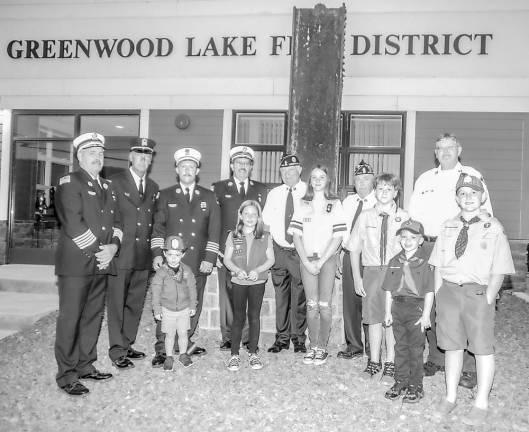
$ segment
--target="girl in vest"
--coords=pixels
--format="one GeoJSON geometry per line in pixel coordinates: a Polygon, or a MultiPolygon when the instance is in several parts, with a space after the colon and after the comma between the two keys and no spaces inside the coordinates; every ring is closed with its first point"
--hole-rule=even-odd
{"type": "Polygon", "coordinates": [[[241,205],[238,211],[238,221],[234,231],[228,235],[224,254],[224,264],[231,273],[233,308],[233,321],[231,329],[231,357],[227,366],[228,370],[237,371],[240,367],[239,351],[243,326],[247,315],[249,326],[249,364],[252,369],[260,369],[264,366],[257,354],[260,329],[260,312],[265,290],[265,285],[270,267],[274,264],[274,255],[271,237],[268,232],[264,231],[261,208],[258,202],[253,200],[246,200],[241,205]]]}
{"type": "Polygon", "coordinates": [[[288,231],[293,236],[294,244],[300,258],[301,275],[307,301],[307,314],[308,334],[310,341],[310,348],[302,359],[305,364],[323,365],[328,357],[327,346],[330,334],[332,319],[332,307],[331,302],[338,259],[337,252],[343,238],[347,234],[346,221],[340,200],[330,192],[331,183],[326,166],[317,165],[311,172],[306,195],[302,198],[301,203],[294,213],[288,231]]]}

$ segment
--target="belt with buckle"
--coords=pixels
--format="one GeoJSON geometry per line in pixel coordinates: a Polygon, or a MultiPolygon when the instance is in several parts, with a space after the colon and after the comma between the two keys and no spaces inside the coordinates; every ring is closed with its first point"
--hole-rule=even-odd
{"type": "Polygon", "coordinates": [[[424,235],[423,237],[425,241],[434,243],[437,239],[437,236],[430,236],[424,235]]]}

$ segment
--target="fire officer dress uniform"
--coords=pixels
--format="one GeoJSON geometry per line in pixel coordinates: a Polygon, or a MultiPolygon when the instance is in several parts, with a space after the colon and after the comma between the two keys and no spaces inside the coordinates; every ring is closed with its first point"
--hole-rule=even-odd
{"type": "MultiPolygon", "coordinates": [[[[157,201],[151,243],[151,247],[154,257],[161,256],[165,238],[174,234],[182,237],[188,248],[182,261],[190,267],[194,273],[196,281],[197,301],[196,313],[191,319],[189,337],[193,335],[198,323],[202,307],[204,289],[208,275],[199,271],[201,262],[205,261],[213,265],[216,263],[219,247],[220,223],[220,210],[213,192],[195,183],[190,202],[180,184],[161,190],[157,201]]],[[[181,162],[187,160],[195,161],[199,167],[201,156],[198,151],[190,148],[184,148],[176,151],[174,156],[177,165],[181,162]]],[[[155,345],[156,356],[164,353],[164,337],[159,321],[156,329],[157,341],[155,345]]]]}
{"type": "MultiPolygon", "coordinates": [[[[152,266],[150,243],[155,205],[159,190],[158,185],[144,174],[141,178],[130,168],[111,177],[113,187],[117,195],[124,235],[119,255],[115,260],[117,268],[117,276],[110,279],[110,289],[108,295],[107,308],[109,335],[109,356],[115,366],[119,368],[133,367],[133,363],[128,358],[136,359],[145,357],[145,354],[133,349],[132,345],[135,341],[148,285],[149,272],[152,266]]],[[[152,154],[155,141],[145,138],[136,138],[129,149],[133,152],[152,154]]]]}
{"type": "MultiPolygon", "coordinates": [[[[100,373],[93,365],[97,358],[97,343],[104,312],[105,294],[109,275],[116,274],[114,259],[106,268],[100,268],[96,255],[102,245],[114,244],[119,248],[122,236],[117,199],[111,182],[100,177],[95,178],[82,168],[65,176],[60,179],[55,198],[56,209],[61,228],[55,259],[55,273],[58,277],[59,305],[59,313],[56,330],[55,355],[58,365],[57,384],[69,394],[78,395],[89,391],[77,381],[80,377],[98,380],[109,378],[111,374],[100,373]]],[[[104,148],[104,137],[96,133],[82,134],[72,142],[77,152],[94,147],[104,148]]]]}
{"type": "MultiPolygon", "coordinates": [[[[229,232],[234,230],[238,219],[238,211],[242,202],[246,200],[256,200],[263,209],[267,194],[266,186],[262,183],[252,180],[248,178],[243,182],[244,190],[242,190],[241,182],[232,175],[229,179],[223,180],[213,183],[212,187],[220,207],[221,217],[220,252],[219,253],[220,257],[223,257],[226,240],[229,232]]],[[[233,314],[231,290],[231,276],[224,266],[217,269],[218,274],[219,292],[220,325],[222,337],[222,343],[221,348],[229,349],[231,344],[231,326],[233,318],[233,314]]],[[[232,163],[239,158],[249,159],[253,164],[254,157],[254,153],[251,148],[244,146],[236,146],[230,150],[230,160],[232,163]]],[[[246,330],[246,338],[243,333],[243,341],[247,341],[248,339],[246,330]]]]}

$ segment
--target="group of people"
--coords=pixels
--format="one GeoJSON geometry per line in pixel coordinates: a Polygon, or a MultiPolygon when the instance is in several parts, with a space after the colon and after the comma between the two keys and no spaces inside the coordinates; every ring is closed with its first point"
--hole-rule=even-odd
{"type": "Polygon", "coordinates": [[[247,349],[249,367],[260,370],[264,365],[259,352],[260,312],[269,271],[275,291],[276,311],[276,335],[268,353],[278,353],[292,346],[306,365],[323,365],[329,358],[328,345],[332,321],[332,296],[337,274],[342,278],[345,347],[336,357],[346,359],[369,356],[364,373],[371,377],[380,374],[393,384],[384,397],[414,404],[424,396],[423,377],[445,370],[447,391],[434,414],[444,418],[455,408],[458,384],[469,388],[478,387],[474,407],[465,419],[470,425],[485,421],[494,373],[494,302],[505,274],[515,273],[509,246],[501,224],[493,216],[487,189],[480,173],[458,161],[463,148],[453,135],[444,134],[437,139],[435,151],[439,166],[422,174],[416,182],[408,211],[399,208],[396,201],[402,185],[396,174],[376,173],[362,160],[353,171],[355,193],[341,200],[333,194],[328,169],[320,164],[311,169],[307,183],[301,180],[302,164],[297,155],[285,154],[280,161],[281,185],[270,190],[250,178],[255,156],[251,147],[239,146],[230,149],[230,178],[212,184],[212,191],[197,184],[202,155],[192,147],[174,152],[177,184],[161,191],[147,175],[156,143],[141,137],[130,146],[130,169],[105,180],[99,174],[103,166],[105,138],[97,133],[87,133],[73,140],[80,169],[60,179],[55,202],[62,227],[56,258],[60,303],[55,350],[58,366],[57,383],[67,394],[80,395],[90,391],[79,380],[106,380],[113,375],[96,370],[93,364],[97,358],[97,342],[107,293],[110,358],[117,369],[127,369],[146,354],[133,348],[146,292],[150,284],[157,339],[152,366],[173,370],[175,353],[184,368],[193,364],[192,355],[204,355],[207,351],[191,341],[200,317],[206,279],[216,265],[218,274],[221,341],[220,350],[230,351],[226,369],[233,371],[241,369],[240,345],[247,349]],[[427,362],[423,365],[426,332],[429,346],[427,362]]]}

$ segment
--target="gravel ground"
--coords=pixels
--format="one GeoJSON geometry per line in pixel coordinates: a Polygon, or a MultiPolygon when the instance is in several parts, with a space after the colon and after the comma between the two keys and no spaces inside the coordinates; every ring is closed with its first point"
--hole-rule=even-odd
{"type": "MultiPolygon", "coordinates": [[[[53,352],[56,313],[41,319],[34,327],[0,341],[0,431],[205,431],[253,430],[258,431],[334,431],[338,430],[401,431],[429,431],[474,430],[459,423],[472,404],[472,392],[460,388],[458,406],[451,418],[437,424],[429,417],[432,408],[444,392],[443,374],[424,379],[426,397],[417,405],[406,405],[386,400],[383,395],[388,386],[377,379],[367,380],[360,375],[366,359],[348,361],[335,358],[338,347],[330,347],[332,355],[327,364],[319,367],[302,365],[301,356],[291,350],[277,354],[265,353],[273,341],[273,334],[262,334],[260,339],[265,367],[259,371],[250,370],[243,354],[243,366],[239,372],[230,372],[224,369],[228,354],[218,350],[218,333],[201,331],[198,341],[208,349],[208,354],[196,360],[191,368],[185,369],[178,364],[173,372],[164,372],[150,366],[154,333],[151,315],[146,308],[135,348],[149,352],[148,359],[137,361],[134,369],[118,372],[113,368],[106,354],[108,343],[107,328],[104,322],[99,344],[99,360],[96,365],[101,371],[112,371],[116,376],[106,383],[87,382],[91,393],[82,397],[71,397],[57,389],[54,378],[56,367],[53,352]]],[[[529,327],[529,304],[510,295],[503,295],[497,317],[497,373],[490,400],[491,410],[488,424],[479,430],[492,431],[529,431],[529,350],[526,331],[529,327]]]]}

